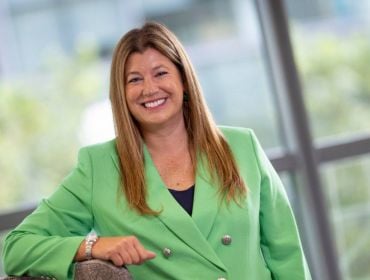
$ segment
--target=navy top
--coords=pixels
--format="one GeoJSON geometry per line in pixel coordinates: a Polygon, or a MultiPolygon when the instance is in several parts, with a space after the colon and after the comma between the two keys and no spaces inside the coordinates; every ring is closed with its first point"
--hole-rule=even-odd
{"type": "Polygon", "coordinates": [[[170,192],[177,201],[191,217],[192,213],[193,204],[194,192],[194,188],[195,186],[194,185],[189,188],[185,190],[181,191],[170,189],[169,190],[170,192]]]}

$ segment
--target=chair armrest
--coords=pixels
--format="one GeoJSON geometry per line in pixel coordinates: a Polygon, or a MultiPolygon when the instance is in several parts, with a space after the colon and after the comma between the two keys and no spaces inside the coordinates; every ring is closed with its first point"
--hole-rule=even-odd
{"type": "Polygon", "coordinates": [[[128,270],[124,267],[117,267],[113,265],[113,264],[109,262],[96,259],[91,260],[77,263],[75,267],[75,280],[101,280],[105,279],[110,280],[131,280],[133,279],[128,270]]]}
{"type": "MultiPolygon", "coordinates": [[[[95,259],[87,261],[81,262],[76,263],[75,268],[75,280],[133,280],[133,279],[128,270],[124,267],[115,267],[112,263],[100,260],[95,259]]],[[[43,276],[38,277],[22,276],[7,276],[5,277],[0,277],[0,280],[39,280],[54,279],[52,278],[43,276]]]]}

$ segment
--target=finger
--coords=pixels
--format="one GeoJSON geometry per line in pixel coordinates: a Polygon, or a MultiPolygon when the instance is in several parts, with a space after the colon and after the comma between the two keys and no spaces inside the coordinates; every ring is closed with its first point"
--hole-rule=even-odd
{"type": "Polygon", "coordinates": [[[130,256],[131,262],[131,264],[137,264],[141,262],[141,258],[140,254],[137,249],[134,243],[132,242],[127,242],[126,247],[125,245],[126,253],[130,256]]]}
{"type": "Polygon", "coordinates": [[[121,257],[122,261],[123,259],[123,264],[128,265],[132,264],[133,262],[131,257],[129,253],[125,250],[121,250],[119,253],[121,257]]]}
{"type": "Polygon", "coordinates": [[[155,257],[156,255],[155,253],[147,250],[142,246],[140,242],[136,242],[138,243],[134,243],[135,248],[137,251],[140,257],[140,263],[141,263],[149,259],[151,259],[155,257]]]}
{"type": "Polygon", "coordinates": [[[139,260],[137,264],[142,264],[146,259],[146,255],[144,247],[143,247],[139,242],[134,244],[134,247],[139,257],[139,260]]]}
{"type": "Polygon", "coordinates": [[[120,255],[121,254],[114,253],[116,254],[112,254],[110,257],[111,262],[112,261],[115,266],[119,267],[124,265],[124,262],[120,255]]]}
{"type": "Polygon", "coordinates": [[[146,255],[147,253],[146,258],[147,259],[152,259],[156,257],[156,254],[154,252],[147,250],[146,251],[146,255]]]}

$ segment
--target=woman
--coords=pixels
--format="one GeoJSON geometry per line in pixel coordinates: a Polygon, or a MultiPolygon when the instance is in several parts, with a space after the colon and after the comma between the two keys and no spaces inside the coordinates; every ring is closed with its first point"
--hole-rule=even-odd
{"type": "Polygon", "coordinates": [[[116,140],[81,149],[77,166],[50,198],[42,201],[38,208],[7,236],[4,249],[5,270],[8,274],[51,275],[59,279],[73,279],[73,262],[94,258],[111,261],[117,266],[126,265],[135,279],[310,279],[292,211],[280,180],[264,154],[252,131],[248,129],[226,127],[218,128],[213,121],[202,96],[201,89],[190,61],[179,41],[167,28],[157,23],[147,23],[140,29],[131,30],[119,42],[114,52],[111,71],[110,94],[116,129],[116,140]],[[91,234],[93,229],[98,235],[91,234]]]}

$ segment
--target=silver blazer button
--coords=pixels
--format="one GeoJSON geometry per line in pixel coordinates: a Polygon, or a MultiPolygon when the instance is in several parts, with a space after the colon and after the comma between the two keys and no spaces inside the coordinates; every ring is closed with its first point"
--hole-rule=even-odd
{"type": "Polygon", "coordinates": [[[169,258],[171,255],[172,254],[171,249],[167,248],[164,248],[162,252],[163,252],[163,255],[167,258],[169,258]]]}
{"type": "Polygon", "coordinates": [[[224,245],[228,245],[231,244],[232,240],[231,236],[229,235],[224,235],[222,238],[222,242],[224,245]]]}

